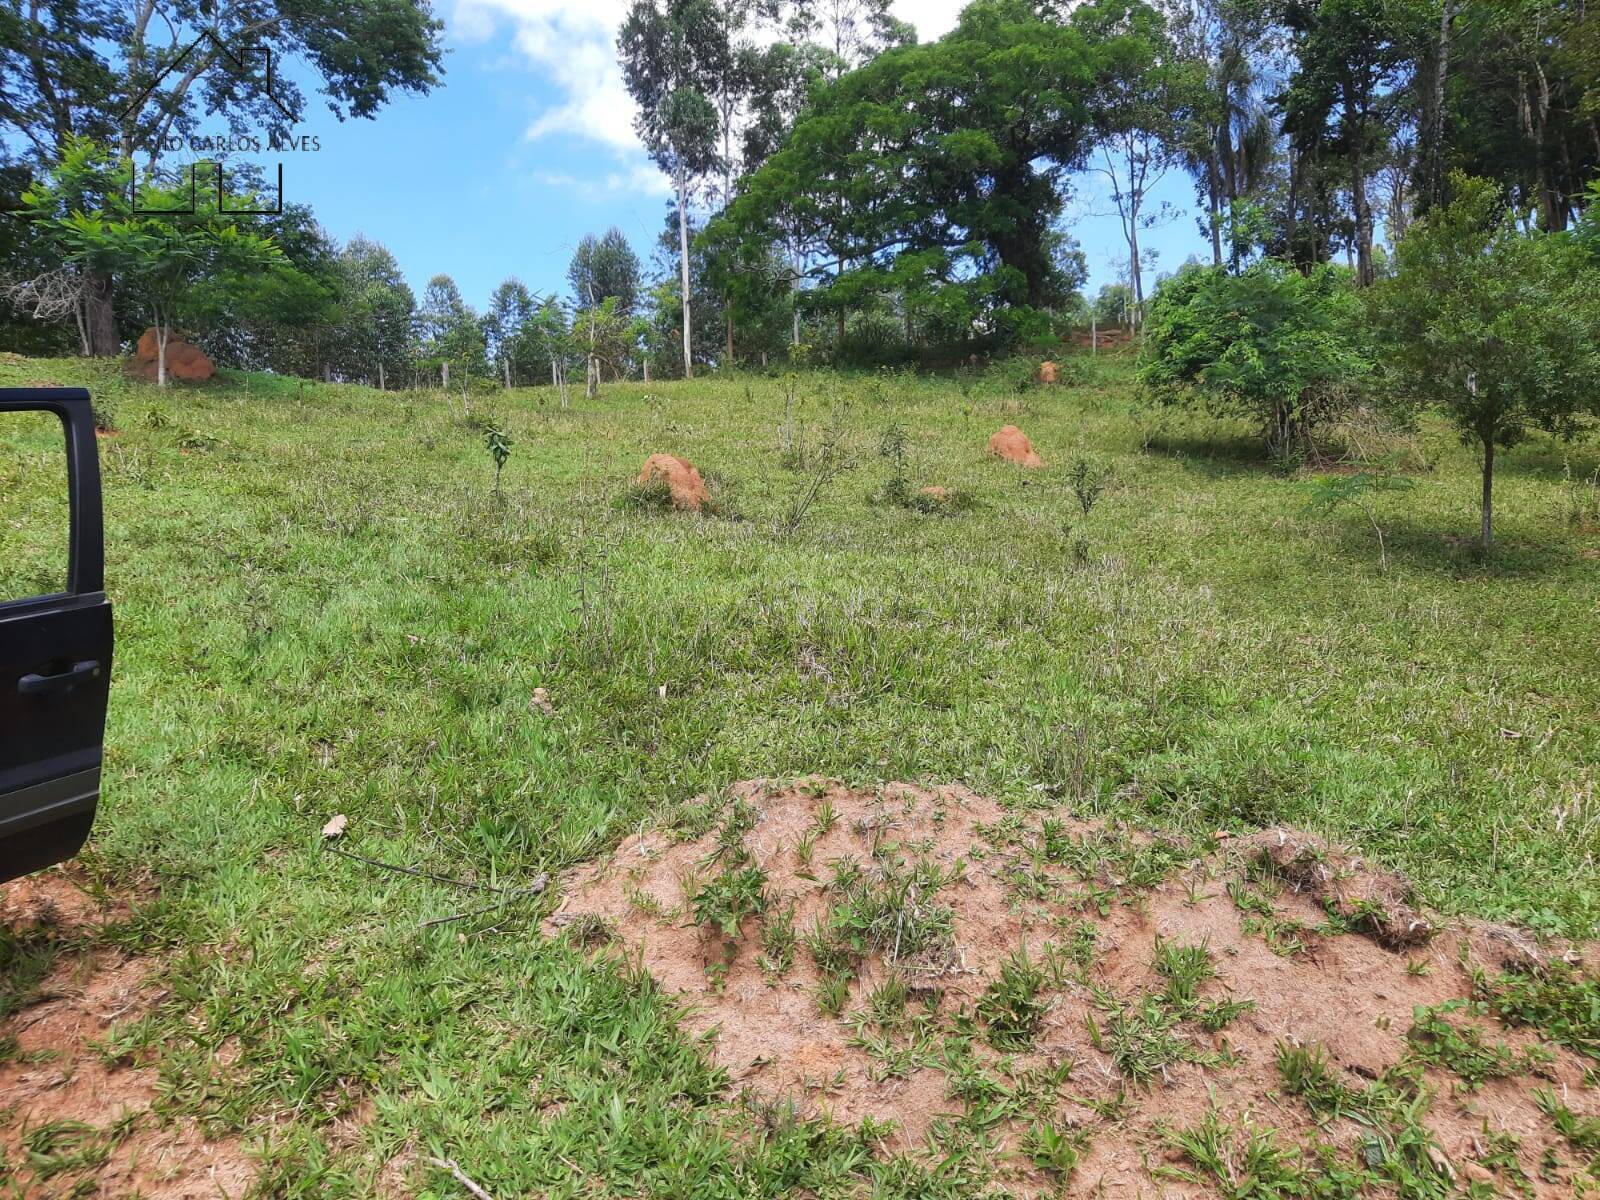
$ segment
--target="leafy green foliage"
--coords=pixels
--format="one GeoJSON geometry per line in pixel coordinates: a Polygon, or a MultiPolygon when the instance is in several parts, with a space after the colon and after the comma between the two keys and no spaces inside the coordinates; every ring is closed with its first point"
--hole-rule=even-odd
{"type": "Polygon", "coordinates": [[[178,211],[190,207],[188,189],[164,189],[146,180],[135,207],[125,189],[130,177],[127,164],[113,164],[104,148],[80,141],[71,143],[49,178],[36,184],[22,195],[26,213],[57,243],[63,261],[80,270],[104,272],[117,277],[123,290],[142,305],[157,332],[159,384],[166,385],[166,345],[175,323],[183,317],[194,285],[227,272],[280,265],[283,255],[272,240],[241,228],[219,208],[217,195],[202,189],[193,196],[192,212],[178,211]],[[146,215],[164,211],[174,215],[146,215]]]}
{"type": "Polygon", "coordinates": [[[761,914],[767,907],[766,872],[754,864],[742,866],[725,866],[706,881],[690,900],[697,924],[715,927],[725,938],[739,938],[745,918],[761,914]]]}
{"type": "Polygon", "coordinates": [[[1260,423],[1275,454],[1290,455],[1303,451],[1315,425],[1345,390],[1369,370],[1354,338],[1355,297],[1337,269],[1322,266],[1305,274],[1266,258],[1233,275],[1217,267],[1188,266],[1161,285],[1151,303],[1139,379],[1149,397],[1163,404],[1198,404],[1213,412],[1240,416],[1260,423]]]}
{"type": "Polygon", "coordinates": [[[1028,956],[1024,948],[1002,963],[999,975],[985,990],[976,1005],[976,1014],[985,1022],[989,1041],[997,1050],[1019,1050],[1031,1045],[1049,1005],[1040,997],[1046,982],[1044,972],[1028,956]]]}
{"type": "Polygon", "coordinates": [[[1469,1006],[1467,1001],[1453,1001],[1436,1007],[1418,1007],[1414,1012],[1413,1024],[1407,1034],[1410,1051],[1419,1061],[1449,1069],[1462,1078],[1469,1089],[1475,1089],[1485,1080],[1523,1074],[1549,1062],[1552,1056],[1536,1047],[1517,1053],[1503,1043],[1485,1043],[1482,1027],[1474,1025],[1455,1025],[1445,1015],[1469,1006]]]}
{"type": "Polygon", "coordinates": [[[1537,971],[1507,973],[1493,979],[1480,972],[1474,975],[1474,997],[1486,1003],[1492,1015],[1510,1024],[1535,1028],[1547,1039],[1593,1059],[1600,1060],[1600,981],[1558,960],[1537,971]]]}
{"type": "Polygon", "coordinates": [[[1086,37],[1063,23],[1040,19],[1026,3],[1005,0],[970,7],[956,30],[939,41],[891,51],[816,91],[785,145],[748,178],[744,191],[707,233],[714,242],[753,242],[755,255],[774,245],[797,243],[805,253],[806,269],[821,284],[804,295],[809,307],[839,317],[867,306],[875,296],[897,292],[933,342],[956,349],[981,340],[1004,346],[1041,327],[1039,309],[1063,299],[1075,284],[1064,272],[1050,233],[1063,202],[1052,164],[1073,164],[1084,148],[1097,58],[1086,37]]]}
{"type": "Polygon", "coordinates": [[[485,446],[495,465],[495,489],[499,490],[501,474],[506,463],[511,456],[514,443],[498,424],[491,426],[484,434],[485,446]]]}
{"type": "Polygon", "coordinates": [[[1564,237],[1523,230],[1492,184],[1458,175],[1452,180],[1456,198],[1413,224],[1397,249],[1395,274],[1371,290],[1370,322],[1380,346],[1381,380],[1389,400],[1404,414],[1437,407],[1482,454],[1481,550],[1492,549],[1492,489],[1496,448],[1515,446],[1535,427],[1566,439],[1580,431],[1584,417],[1600,412],[1600,271],[1579,245],[1564,237]]]}
{"type": "Polygon", "coordinates": [[[821,947],[813,942],[813,954],[822,970],[835,969],[841,963],[856,964],[869,954],[879,954],[891,965],[902,961],[938,957],[950,951],[954,940],[953,909],[936,899],[937,893],[955,879],[957,874],[924,859],[910,862],[891,855],[866,866],[848,859],[836,862],[830,889],[837,897],[829,914],[821,947]]]}

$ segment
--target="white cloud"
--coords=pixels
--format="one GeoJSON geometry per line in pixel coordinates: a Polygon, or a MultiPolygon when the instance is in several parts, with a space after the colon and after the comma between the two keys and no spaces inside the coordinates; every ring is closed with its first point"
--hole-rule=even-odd
{"type": "Polygon", "coordinates": [[[920,0],[914,3],[909,0],[901,0],[893,6],[894,16],[912,24],[916,29],[920,41],[934,40],[955,27],[960,12],[971,0],[920,0]]]}
{"type": "MultiPolygon", "coordinates": [[[[615,37],[629,5],[628,0],[457,0],[451,19],[451,33],[466,42],[492,42],[510,28],[509,44],[539,72],[556,99],[536,114],[524,134],[530,142],[560,133],[597,143],[612,150],[625,165],[606,176],[606,188],[664,195],[668,182],[643,161],[642,147],[632,125],[636,109],[625,88],[616,55],[615,37]]],[[[965,0],[902,0],[894,6],[897,16],[914,24],[923,41],[938,37],[953,27],[965,0]]]]}
{"type": "Polygon", "coordinates": [[[623,0],[457,0],[451,30],[465,41],[492,41],[510,26],[510,44],[534,67],[559,99],[536,115],[525,134],[531,141],[559,132],[594,141],[621,153],[636,154],[641,148],[633,129],[634,104],[625,90],[615,51],[615,37],[628,5],[623,0]]]}

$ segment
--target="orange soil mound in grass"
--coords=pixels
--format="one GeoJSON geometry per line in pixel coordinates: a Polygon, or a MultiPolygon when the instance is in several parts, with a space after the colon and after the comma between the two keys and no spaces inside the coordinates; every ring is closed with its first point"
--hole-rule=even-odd
{"type": "Polygon", "coordinates": [[[1058,380],[1058,365],[1052,361],[1046,361],[1040,364],[1038,375],[1038,381],[1043,384],[1055,384],[1058,380]]]}
{"type": "Polygon", "coordinates": [[[673,506],[681,510],[700,512],[710,499],[708,488],[699,471],[687,460],[672,455],[659,453],[648,456],[638,477],[638,483],[642,485],[659,478],[665,480],[670,490],[673,506]]]}
{"type": "MultiPolygon", "coordinates": [[[[211,379],[215,374],[214,364],[202,350],[169,333],[166,350],[166,367],[169,378],[187,382],[201,382],[211,379]]],[[[156,329],[149,327],[139,338],[129,373],[151,381],[157,380],[158,371],[158,350],[156,329]]]]}
{"type": "Polygon", "coordinates": [[[1034,449],[1029,439],[1017,426],[1007,424],[990,437],[987,448],[989,454],[1018,464],[1029,469],[1042,467],[1044,462],[1034,449]]]}
{"type": "Polygon", "coordinates": [[[1548,1087],[1580,1114],[1600,1108],[1582,1082],[1585,1059],[1476,1010],[1450,1010],[1441,1018],[1506,1051],[1516,1070],[1473,1087],[1436,1059],[1437,1032],[1413,1031],[1414,1009],[1469,998],[1473,966],[1499,973],[1533,942],[1523,934],[1473,922],[1440,928],[1413,905],[1404,880],[1303,834],[1279,830],[1198,847],[1105,825],[1008,810],[963,788],[886,785],[867,792],[813,780],[737,784],[716,807],[705,801],[678,825],[704,835],[646,832],[627,838],[606,861],[577,870],[549,927],[637,962],[683,1005],[683,1022],[730,1077],[732,1091],[844,1122],[892,1121],[874,1153],[908,1153],[930,1167],[977,1122],[992,1142],[979,1152],[994,1182],[1019,1195],[1214,1196],[1213,1180],[1175,1145],[1169,1131],[1196,1127],[1217,1109],[1235,1162],[1250,1136],[1272,1135],[1299,1170],[1320,1171],[1314,1143],[1346,1165],[1369,1161],[1395,1130],[1342,1116],[1318,1118],[1279,1074],[1279,1047],[1304,1047],[1324,1056],[1329,1076],[1354,1097],[1379,1086],[1427,1096],[1421,1122],[1435,1140],[1426,1169],[1540,1197],[1570,1196],[1585,1156],[1568,1145],[1533,1101],[1533,1088],[1548,1087]],[[765,905],[731,940],[696,920],[694,896],[741,860],[764,871],[765,905]],[[988,989],[1022,950],[1044,979],[1019,1039],[988,989]],[[1082,1142],[1071,1178],[1036,1164],[1029,1132],[1041,1119],[1082,1142]],[[1161,955],[1196,946],[1208,966],[1187,1000],[1173,997],[1161,955]],[[833,973],[848,981],[840,1016],[826,1013],[818,999],[833,973]],[[901,895],[870,923],[871,896],[901,895]],[[787,917],[799,941],[783,954],[787,917]],[[827,973],[807,943],[817,933],[827,973]]]}
{"type": "MultiPolygon", "coordinates": [[[[150,981],[156,964],[115,950],[64,950],[26,1004],[0,1023],[0,1039],[14,1039],[14,1051],[0,1058],[0,1159],[10,1167],[0,1175],[27,1196],[138,1196],[146,1200],[203,1200],[245,1194],[256,1171],[236,1138],[209,1142],[191,1122],[163,1125],[150,1110],[157,1093],[157,1072],[151,1067],[105,1061],[97,1047],[118,1025],[139,1019],[163,999],[164,992],[150,981]],[[53,1172],[29,1158],[29,1138],[45,1137],[47,1157],[67,1157],[75,1147],[94,1150],[75,1166],[53,1172]]],[[[102,906],[58,870],[0,885],[0,922],[22,945],[91,936],[102,922],[127,913],[120,905],[102,906]]]]}

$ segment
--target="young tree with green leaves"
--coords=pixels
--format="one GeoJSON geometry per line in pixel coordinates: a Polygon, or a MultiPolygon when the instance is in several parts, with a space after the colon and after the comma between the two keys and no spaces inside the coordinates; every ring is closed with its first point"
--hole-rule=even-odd
{"type": "MultiPolygon", "coordinates": [[[[124,164],[111,164],[104,150],[75,142],[51,178],[23,193],[25,213],[56,242],[63,263],[83,272],[104,274],[135,299],[152,321],[157,343],[157,383],[166,386],[166,352],[174,325],[185,315],[199,284],[227,273],[274,268],[283,262],[283,254],[271,239],[241,228],[218,209],[215,195],[196,193],[194,212],[169,215],[135,214],[126,192],[100,193],[100,206],[89,212],[80,202],[88,191],[99,191],[108,175],[118,183],[126,177],[124,164]]],[[[147,185],[139,190],[140,210],[183,209],[188,193],[147,185]]]]}
{"type": "Polygon", "coordinates": [[[1274,454],[1289,456],[1308,447],[1315,422],[1329,397],[1365,376],[1369,367],[1356,342],[1357,301],[1347,279],[1338,269],[1324,264],[1303,273],[1275,259],[1262,259],[1234,275],[1223,268],[1191,265],[1161,284],[1153,298],[1146,327],[1139,381],[1148,396],[1162,404],[1201,405],[1209,411],[1260,421],[1274,454]]]}
{"type": "Polygon", "coordinates": [[[1381,378],[1388,396],[1406,413],[1429,407],[1442,411],[1481,455],[1480,550],[1487,554],[1493,547],[1493,486],[1496,449],[1514,446],[1536,428],[1566,439],[1580,431],[1586,418],[1600,413],[1600,270],[1581,243],[1567,236],[1527,230],[1493,183],[1456,174],[1449,183],[1454,199],[1415,222],[1397,248],[1395,274],[1377,285],[1370,298],[1370,324],[1378,339],[1381,378]]]}

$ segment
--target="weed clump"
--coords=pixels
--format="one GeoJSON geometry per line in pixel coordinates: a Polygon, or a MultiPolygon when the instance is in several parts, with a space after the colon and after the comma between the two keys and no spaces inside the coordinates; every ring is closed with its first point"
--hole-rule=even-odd
{"type": "Polygon", "coordinates": [[[909,962],[921,965],[942,965],[954,948],[954,910],[934,897],[958,876],[956,870],[945,870],[925,860],[908,863],[895,856],[884,856],[866,866],[852,859],[837,863],[829,887],[836,900],[819,937],[812,937],[811,948],[820,970],[837,970],[847,962],[852,969],[870,954],[880,955],[888,966],[909,962]]]}
{"type": "Polygon", "coordinates": [[[1022,1050],[1032,1043],[1049,1005],[1040,998],[1046,984],[1044,972],[1029,959],[1025,949],[1020,949],[1003,963],[999,975],[987,988],[977,1003],[976,1013],[985,1023],[990,1044],[1000,1050],[1022,1050]]]}

